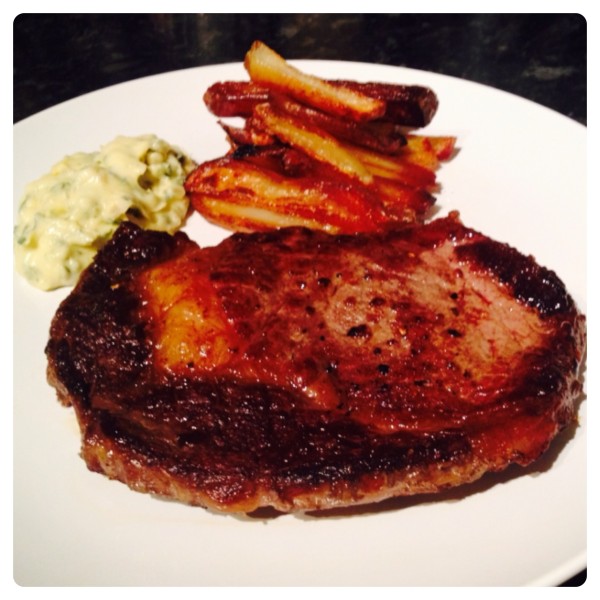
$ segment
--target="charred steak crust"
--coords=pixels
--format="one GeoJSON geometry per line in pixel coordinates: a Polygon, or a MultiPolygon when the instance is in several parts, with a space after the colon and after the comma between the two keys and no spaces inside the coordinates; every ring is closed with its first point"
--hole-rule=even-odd
{"type": "Polygon", "coordinates": [[[182,233],[171,236],[123,224],[55,314],[47,347],[49,380],[63,403],[74,407],[82,432],[82,456],[89,467],[136,489],[223,511],[251,511],[266,505],[284,511],[326,508],[376,501],[392,496],[436,491],[475,480],[488,471],[502,470],[511,463],[526,465],[538,458],[563,427],[575,419],[575,402],[581,390],[579,370],[585,345],[585,321],[556,275],[515,250],[467,228],[454,215],[425,225],[377,234],[338,236],[297,228],[254,234],[234,234],[216,247],[200,249],[182,233]]]}

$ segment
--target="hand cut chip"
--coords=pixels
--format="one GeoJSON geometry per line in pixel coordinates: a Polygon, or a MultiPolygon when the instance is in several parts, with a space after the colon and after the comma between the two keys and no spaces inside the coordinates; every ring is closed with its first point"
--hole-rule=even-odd
{"type": "Polygon", "coordinates": [[[244,64],[252,80],[268,88],[285,94],[317,107],[327,113],[353,118],[360,121],[373,119],[381,116],[385,113],[386,105],[384,100],[373,98],[348,87],[336,86],[320,78],[302,72],[288,63],[277,53],[261,42],[256,41],[252,45],[245,58],[244,64]]]}
{"type": "MultiPolygon", "coordinates": [[[[438,106],[438,98],[432,89],[423,86],[383,83],[364,83],[342,80],[324,79],[331,86],[348,88],[375,99],[383,100],[386,106],[384,114],[375,120],[409,128],[420,128],[429,124],[437,112],[438,106]]],[[[275,89],[252,80],[250,81],[223,81],[212,84],[205,93],[203,99],[208,109],[218,117],[249,117],[255,104],[270,101],[275,89]]],[[[316,105],[304,99],[304,103],[316,109],[316,105]]]]}
{"type": "MultiPolygon", "coordinates": [[[[231,155],[202,164],[186,182],[186,188],[194,208],[209,220],[238,231],[257,231],[286,226],[299,225],[332,233],[380,230],[390,219],[382,199],[373,186],[366,186],[343,174],[332,172],[327,177],[314,175],[323,167],[305,170],[302,175],[294,177],[287,176],[283,167],[279,173],[272,168],[274,161],[272,157],[254,162],[231,155]]],[[[414,214],[410,214],[406,221],[414,221],[414,214]]]]}
{"type": "Polygon", "coordinates": [[[278,114],[267,102],[257,106],[254,110],[255,114],[264,125],[265,129],[274,135],[282,142],[303,151],[308,155],[316,159],[330,164],[340,171],[350,176],[358,178],[362,183],[372,183],[372,175],[355,153],[347,151],[336,139],[325,132],[305,124],[290,116],[278,114]]]}
{"type": "Polygon", "coordinates": [[[392,226],[423,221],[435,200],[434,195],[440,187],[435,174],[441,163],[453,156],[456,140],[453,136],[425,136],[416,134],[412,128],[429,123],[438,108],[437,97],[431,89],[420,86],[373,82],[363,83],[344,80],[326,80],[303,72],[289,64],[278,54],[260,42],[255,42],[245,57],[245,65],[251,81],[216,82],[204,93],[204,101],[211,112],[221,118],[242,117],[244,125],[220,122],[228,137],[231,149],[224,158],[204,163],[187,179],[186,188],[195,209],[209,220],[231,230],[252,231],[299,225],[332,233],[350,233],[380,230],[392,226]]]}

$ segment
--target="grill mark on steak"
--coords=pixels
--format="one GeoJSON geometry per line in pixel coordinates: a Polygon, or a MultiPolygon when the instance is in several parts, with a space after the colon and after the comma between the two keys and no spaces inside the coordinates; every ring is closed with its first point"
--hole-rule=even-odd
{"type": "Polygon", "coordinates": [[[256,234],[235,234],[214,248],[201,249],[182,233],[171,236],[123,224],[55,314],[47,347],[48,376],[63,403],[73,405],[82,431],[82,455],[89,468],[129,484],[133,488],[224,511],[251,511],[266,505],[285,511],[334,507],[380,500],[390,496],[436,491],[471,481],[514,462],[526,466],[544,452],[556,434],[575,418],[575,401],[580,391],[579,369],[585,344],[585,320],[555,274],[514,250],[463,226],[454,215],[425,225],[371,235],[339,236],[295,228],[256,234]]]}

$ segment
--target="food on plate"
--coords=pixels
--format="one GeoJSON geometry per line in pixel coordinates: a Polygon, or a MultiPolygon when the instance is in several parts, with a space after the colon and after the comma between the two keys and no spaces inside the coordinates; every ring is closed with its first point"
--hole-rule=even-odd
{"type": "Polygon", "coordinates": [[[373,185],[349,184],[347,176],[326,164],[312,160],[292,149],[276,147],[250,151],[246,156],[242,148],[238,153],[202,163],[188,178],[185,185],[192,202],[205,218],[229,229],[248,232],[295,225],[324,230],[329,233],[374,231],[387,227],[392,219],[398,224],[415,222],[415,215],[425,214],[435,201],[427,189],[418,189],[400,182],[377,178],[373,185]]]}
{"type": "Polygon", "coordinates": [[[373,183],[373,175],[354,153],[347,150],[333,137],[324,132],[304,127],[302,123],[287,115],[279,113],[268,104],[260,104],[255,109],[255,117],[270,134],[274,136],[280,141],[303,152],[309,157],[332,166],[340,172],[358,180],[367,185],[373,183]]]}
{"type": "Polygon", "coordinates": [[[281,511],[326,509],[378,501],[395,496],[435,492],[476,480],[487,472],[504,470],[509,464],[528,465],[543,453],[560,430],[574,421],[581,384],[579,370],[585,343],[585,320],[556,275],[516,250],[464,226],[455,213],[428,223],[353,235],[331,235],[321,231],[292,227],[251,234],[236,233],[214,247],[201,248],[182,231],[172,236],[123,222],[55,314],[47,347],[48,376],[62,403],[73,407],[82,432],[82,457],[90,468],[135,489],[226,512],[250,512],[267,505],[281,511]]]}
{"type": "Polygon", "coordinates": [[[44,290],[73,285],[84,268],[89,265],[98,249],[111,237],[120,222],[130,220],[144,227],[173,233],[181,226],[188,214],[189,204],[183,185],[185,179],[195,166],[193,161],[176,148],[154,135],[149,134],[135,137],[119,136],[101,147],[99,151],[89,153],[81,152],[68,156],[52,167],[49,173],[28,185],[19,206],[16,225],[14,229],[14,251],[16,268],[32,285],[44,290]]]}
{"type": "MultiPolygon", "coordinates": [[[[347,80],[324,80],[332,86],[346,87],[384,101],[386,107],[385,112],[376,122],[394,124],[406,127],[418,128],[429,125],[438,109],[438,99],[435,93],[429,88],[417,85],[392,84],[377,82],[365,83],[347,80]]],[[[203,98],[206,105],[213,114],[220,117],[250,117],[256,104],[272,101],[273,94],[268,86],[251,81],[225,81],[212,84],[206,91],[203,98]]]]}
{"type": "Polygon", "coordinates": [[[318,77],[303,72],[292,66],[278,54],[262,42],[255,41],[245,56],[244,65],[252,81],[264,85],[269,89],[295,98],[311,106],[317,106],[326,113],[359,121],[370,120],[384,116],[386,109],[386,104],[384,100],[367,95],[348,86],[336,86],[318,77]]]}
{"type": "Polygon", "coordinates": [[[220,122],[231,145],[226,156],[201,164],[188,178],[185,185],[193,207],[207,219],[231,230],[249,232],[300,224],[333,233],[365,232],[384,227],[424,221],[435,200],[434,194],[440,190],[435,174],[442,162],[452,158],[456,142],[454,136],[426,136],[415,133],[414,129],[429,124],[437,109],[438,99],[434,92],[426,87],[385,83],[326,80],[298,70],[261,42],[255,42],[246,55],[245,64],[251,80],[216,82],[204,93],[204,103],[217,116],[243,118],[243,125],[220,122]]]}

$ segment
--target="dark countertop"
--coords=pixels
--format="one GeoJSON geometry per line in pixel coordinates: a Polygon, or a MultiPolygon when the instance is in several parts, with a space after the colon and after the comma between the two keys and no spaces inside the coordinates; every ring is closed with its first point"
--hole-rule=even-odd
{"type": "MultiPolygon", "coordinates": [[[[114,84],[149,75],[185,68],[217,63],[240,62],[254,39],[261,39],[288,59],[300,58],[359,61],[410,67],[475,81],[519,95],[555,110],[583,124],[587,124],[587,24],[582,16],[575,14],[277,14],[76,14],[21,14],[14,21],[13,121],[17,122],[43,109],[76,96],[114,84]]],[[[579,586],[587,579],[585,570],[564,585],[579,586]]]]}
{"type": "Polygon", "coordinates": [[[471,15],[449,14],[299,14],[211,14],[207,15],[165,14],[102,14],[54,15],[22,14],[14,20],[14,122],[18,121],[45,108],[81,94],[135,78],[178,69],[210,64],[241,61],[253,40],[261,39],[288,59],[303,58],[360,61],[410,67],[475,81],[511,92],[549,107],[583,124],[587,122],[586,92],[587,88],[586,20],[577,14],[477,14],[471,15]]]}

